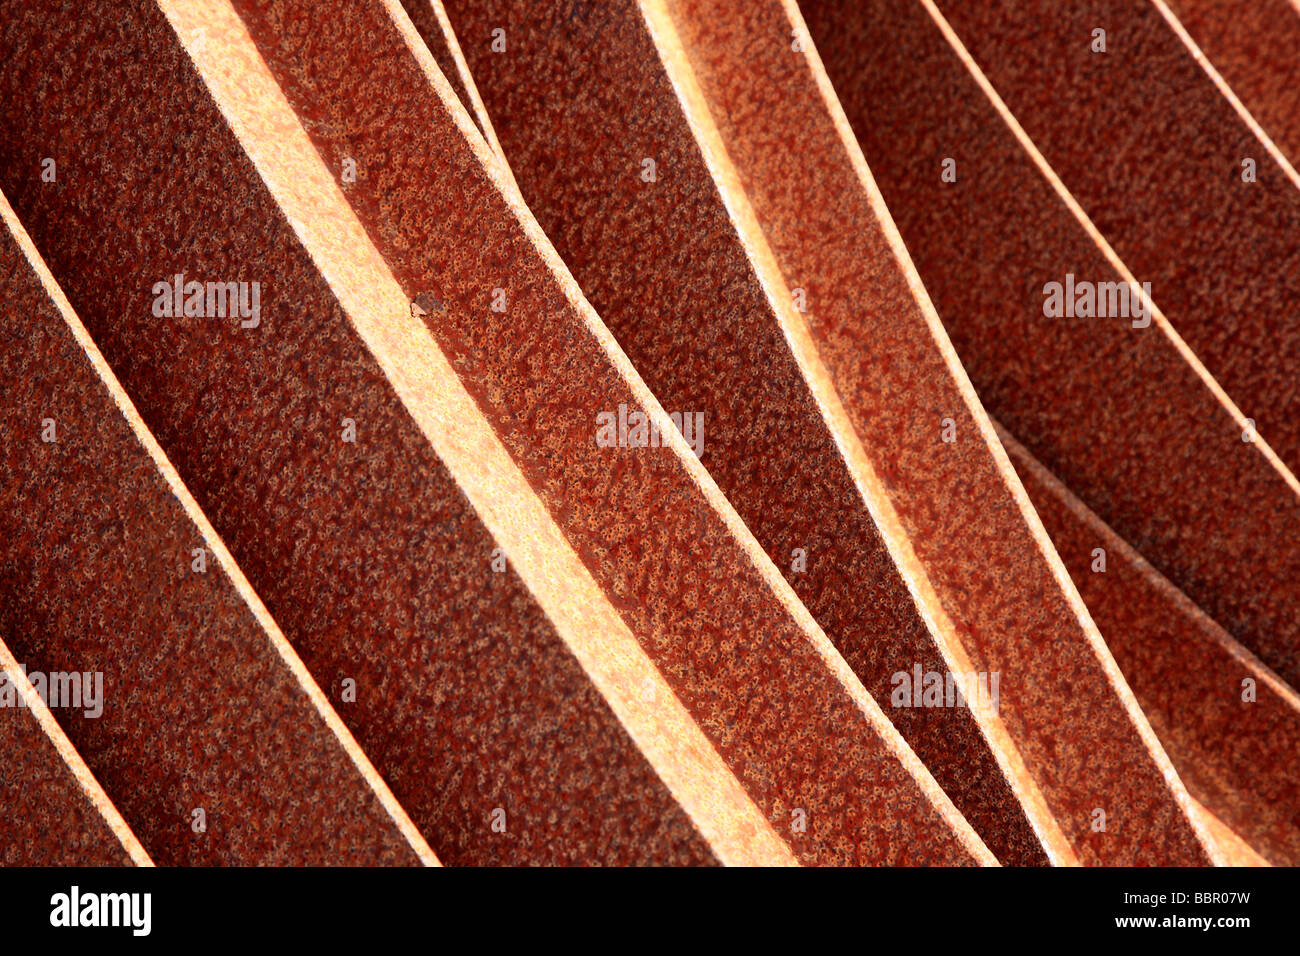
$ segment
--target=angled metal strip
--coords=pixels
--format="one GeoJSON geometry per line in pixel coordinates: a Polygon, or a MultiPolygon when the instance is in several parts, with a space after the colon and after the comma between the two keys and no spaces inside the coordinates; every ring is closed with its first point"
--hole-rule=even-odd
{"type": "MultiPolygon", "coordinates": [[[[83,5],[77,18],[52,21],[35,4],[15,11],[3,34],[8,71],[42,90],[40,110],[0,109],[0,151],[14,199],[56,275],[158,440],[362,748],[443,862],[717,862],[718,857],[576,659],[564,620],[553,620],[516,567],[530,556],[484,523],[473,498],[433,445],[425,410],[450,408],[426,380],[418,392],[426,409],[411,408],[359,329],[357,297],[389,301],[364,246],[331,247],[326,238],[350,237],[347,207],[314,151],[245,37],[228,48],[218,30],[179,37],[155,4],[83,5]],[[180,296],[196,308],[170,318],[153,288],[177,274],[196,282],[260,283],[257,314],[207,315],[203,296],[180,296]],[[58,46],[72,56],[113,61],[117,71],[52,73],[42,51],[58,46]],[[52,152],[69,175],[48,192],[23,172],[52,152]],[[271,190],[265,175],[301,183],[294,219],[271,190]],[[134,171],[139,191],[127,196],[117,184],[134,171]],[[247,119],[237,134],[223,108],[247,119]],[[297,230],[311,228],[311,250],[297,230]]],[[[551,561],[545,529],[531,528],[524,508],[520,520],[551,561]]],[[[637,705],[653,719],[672,704],[653,697],[637,705]]],[[[492,429],[479,417],[463,425],[486,442],[492,429]]],[[[682,763],[708,761],[686,739],[682,763]]],[[[590,642],[611,613],[595,606],[590,642]]],[[[718,806],[747,820],[721,787],[718,806]]],[[[407,336],[422,368],[433,358],[407,336]]],[[[393,334],[412,318],[405,299],[393,334]]],[[[661,737],[681,736],[669,718],[661,737]]],[[[494,460],[456,465],[491,470],[494,460]]]]}
{"type": "Polygon", "coordinates": [[[1296,54],[1300,47],[1300,9],[1293,0],[1262,0],[1204,3],[1199,0],[1150,0],[1243,122],[1298,188],[1300,177],[1294,165],[1300,160],[1300,75],[1296,54]]]}
{"type": "Polygon", "coordinates": [[[1167,761],[1147,727],[1031,508],[933,311],[821,67],[802,20],[792,3],[670,0],[668,6],[738,174],[789,287],[800,287],[810,333],[877,471],[882,475],[914,548],[979,671],[1001,676],[1001,716],[1032,771],[1017,783],[1024,797],[1045,798],[1088,861],[1205,857],[1167,761]],[[1097,840],[1090,825],[1098,803],[1125,808],[1128,829],[1097,840]],[[1088,708],[1062,713],[1058,702],[1066,693],[1088,708]],[[1061,773],[1067,759],[1076,770],[1061,773]]]}
{"type": "Polygon", "coordinates": [[[1168,581],[1053,476],[1004,430],[1002,439],[1054,541],[1126,677],[1192,796],[1257,852],[1278,865],[1300,865],[1300,696],[1168,581]]]}
{"type": "MultiPolygon", "coordinates": [[[[497,116],[508,151],[513,138],[528,160],[512,155],[519,169],[535,179],[529,199],[571,261],[586,264],[578,276],[604,315],[617,320],[615,332],[666,404],[690,407],[693,392],[713,390],[704,398],[753,424],[728,449],[712,445],[704,460],[775,557],[789,549],[790,507],[798,507],[798,492],[781,497],[775,490],[788,475],[805,485],[831,485],[824,477],[811,479],[842,454],[859,487],[866,486],[867,507],[859,507],[856,537],[842,533],[852,524],[837,492],[802,520],[842,529],[836,547],[819,549],[816,569],[786,575],[833,637],[883,705],[897,685],[890,680],[919,659],[904,625],[887,626],[891,641],[862,641],[863,601],[854,598],[869,591],[851,549],[874,546],[902,568],[926,615],[944,636],[939,643],[961,650],[942,607],[936,607],[928,583],[905,542],[891,534],[893,519],[850,428],[837,423],[836,453],[830,459],[816,460],[813,449],[820,421],[798,427],[801,443],[774,450],[768,414],[747,414],[738,402],[766,399],[793,423],[808,417],[798,403],[773,397],[773,381],[781,379],[772,357],[793,354],[799,367],[793,374],[815,393],[823,411],[839,403],[825,388],[825,372],[802,342],[801,321],[790,309],[792,287],[802,296],[816,279],[808,268],[787,282],[762,275],[760,245],[736,211],[745,201],[732,202],[730,213],[749,261],[728,268],[725,234],[699,200],[711,186],[692,150],[666,149],[665,131],[674,129],[655,99],[666,96],[641,79],[634,39],[628,40],[620,5],[602,5],[585,17],[578,12],[563,23],[568,61],[554,66],[531,51],[552,50],[560,43],[537,39],[522,53],[493,56],[479,51],[485,95],[512,119],[509,126],[497,116]],[[637,190],[607,170],[634,167],[639,130],[655,130],[664,155],[662,183],[637,190]],[[621,50],[620,63],[633,65],[631,80],[603,73],[598,94],[593,80],[576,84],[576,98],[548,104],[540,90],[569,88],[567,77],[598,70],[614,48],[621,50]],[[775,344],[764,340],[763,313],[769,307],[783,325],[775,344]],[[754,286],[757,272],[767,298],[738,296],[735,290],[754,286]],[[687,360],[692,350],[711,348],[710,360],[687,360]],[[884,530],[889,550],[881,548],[872,521],[884,530]],[[595,221],[606,224],[602,232],[581,209],[600,212],[595,221]],[[730,357],[715,342],[735,343],[730,357]],[[741,350],[762,354],[759,361],[746,360],[741,350]],[[685,378],[688,365],[699,381],[685,378]],[[761,369],[761,384],[756,385],[754,369],[761,369]],[[658,249],[681,250],[672,257],[658,249]],[[722,363],[736,361],[739,372],[722,363]],[[689,188],[691,201],[679,199],[689,188]]],[[[498,5],[466,5],[463,13],[480,33],[490,23],[514,23],[514,31],[528,37],[554,26],[548,5],[505,11],[498,5]]],[[[945,784],[972,790],[988,780],[972,780],[951,758],[944,763],[945,746],[927,746],[910,713],[895,710],[891,715],[945,784]]],[[[763,126],[761,107],[746,113],[772,142],[800,134],[789,122],[763,126]]],[[[788,30],[770,36],[761,58],[792,57],[788,30]]],[[[688,115],[693,115],[672,57],[673,43],[660,41],[657,56],[667,63],[688,115]]],[[[973,810],[979,799],[956,799],[969,816],[985,813],[977,825],[992,845],[994,828],[986,807],[973,810]]],[[[727,163],[708,156],[704,158],[725,200],[735,194],[718,168],[727,163]]],[[[1139,749],[1145,746],[1122,705],[1117,710],[1139,749]]],[[[939,449],[943,416],[937,416],[929,437],[939,449]]],[[[704,148],[706,122],[696,122],[693,135],[704,148]]],[[[1072,824],[1085,833],[1092,804],[1072,824]]],[[[733,31],[753,45],[754,31],[733,31]]],[[[1193,837],[1188,845],[1194,858],[1202,858],[1193,837]]],[[[1168,801],[1175,822],[1181,817],[1175,801],[1168,801]]],[[[788,182],[777,170],[764,171],[772,179],[788,182]]],[[[1190,836],[1186,822],[1173,824],[1190,836]]],[[[1057,841],[1057,854],[1071,852],[1057,841]]],[[[1080,642],[1091,660],[1090,642],[1080,642]]],[[[1119,702],[1108,688],[1102,696],[1119,702]]],[[[1031,787],[1021,787],[1032,802],[1031,787]]],[[[812,227],[801,238],[818,234],[812,227]]]]}
{"type": "Polygon", "coordinates": [[[437,862],[311,680],[148,431],[1,195],[0,273],[5,274],[5,325],[0,334],[0,402],[11,431],[2,463],[6,503],[0,510],[0,554],[5,602],[1,613],[11,648],[41,681],[66,730],[155,858],[164,864],[395,863],[437,862]]]}
{"type": "Polygon", "coordinates": [[[49,711],[9,648],[0,640],[0,680],[5,682],[0,694],[0,751],[5,755],[0,771],[0,866],[107,865],[153,866],[151,859],[49,711]]]}
{"type": "Polygon", "coordinates": [[[1300,536],[1300,484],[1175,331],[1152,296],[1137,291],[1133,274],[1075,201],[932,5],[890,0],[851,5],[808,0],[801,7],[840,99],[932,299],[984,405],[1063,481],[1164,574],[1285,679],[1300,680],[1300,616],[1294,612],[1300,553],[1290,544],[1300,536]],[[1073,305],[1089,298],[1105,297],[1107,316],[1076,315],[1073,305]]]}
{"type": "Polygon", "coordinates": [[[503,166],[503,170],[509,175],[509,166],[461,49],[460,44],[441,0],[402,0],[403,7],[428,47],[445,79],[450,83],[462,105],[468,112],[503,166]]]}
{"type": "Polygon", "coordinates": [[[928,859],[986,863],[991,857],[876,707],[760,550],[590,308],[517,195],[458,129],[469,121],[397,3],[351,4],[336,34],[305,45],[267,26],[288,16],[313,17],[319,3],[240,3],[236,5],[299,115],[324,118],[306,125],[324,154],[339,140],[366,144],[366,154],[384,157],[383,174],[366,195],[349,194],[355,209],[408,295],[436,287],[445,309],[426,312],[423,319],[594,577],[616,603],[625,621],[768,819],[803,862],[917,862],[928,859]],[[365,77],[338,70],[330,46],[342,49],[357,32],[383,40],[365,77]],[[611,429],[630,416],[657,437],[655,443],[605,446],[600,439],[606,415],[611,429]],[[354,104],[372,101],[375,88],[389,90],[394,112],[383,118],[365,116],[354,104]]]}
{"type": "Polygon", "coordinates": [[[794,863],[792,856],[738,785],[583,567],[474,404],[353,214],[326,166],[303,161],[315,152],[303,130],[290,127],[290,107],[261,61],[248,30],[231,5],[171,0],[163,5],[179,35],[194,54],[202,75],[307,249],[333,283],[340,300],[397,392],[525,583],[552,620],[592,682],[722,862],[742,865],[794,863]],[[211,47],[192,45],[199,34],[220,41],[211,47]]]}

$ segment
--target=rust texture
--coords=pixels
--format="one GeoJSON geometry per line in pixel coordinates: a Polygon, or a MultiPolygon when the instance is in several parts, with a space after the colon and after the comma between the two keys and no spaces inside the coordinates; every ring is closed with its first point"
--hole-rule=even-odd
{"type": "Polygon", "coordinates": [[[1045,317],[1044,286],[1070,275],[1093,282],[1121,282],[1122,276],[1065,205],[921,4],[891,0],[854,4],[807,0],[800,7],[862,149],[949,335],[985,407],[1054,474],[1180,589],[1293,686],[1300,682],[1300,619],[1295,582],[1300,579],[1300,504],[1293,477],[1245,437],[1245,424],[1158,319],[1134,329],[1131,318],[1045,317]],[[955,160],[956,182],[943,182],[944,159],[955,160]]]}
{"type": "Polygon", "coordinates": [[[1198,814],[1203,824],[1213,836],[1223,855],[1222,866],[1267,867],[1273,865],[1256,851],[1234,830],[1203,806],[1193,801],[1195,810],[1198,814]]]}
{"type": "Polygon", "coordinates": [[[1300,191],[1294,81],[1300,0],[1096,0],[103,0],[4,0],[0,46],[0,865],[1300,865],[1300,333],[1300,191]]]}
{"type": "Polygon", "coordinates": [[[474,88],[472,79],[464,63],[454,32],[450,30],[439,0],[401,0],[404,10],[417,27],[429,50],[443,75],[451,85],[462,106],[469,112],[480,132],[486,136],[487,124],[484,117],[476,110],[477,96],[472,98],[469,91],[474,88]]]}
{"type": "Polygon", "coordinates": [[[1005,433],[1002,438],[1054,542],[1141,705],[1193,796],[1265,858],[1279,865],[1300,865],[1300,697],[1163,577],[1005,433]]]}
{"type": "Polygon", "coordinates": [[[1300,9],[1293,0],[1165,0],[1167,6],[1236,96],[1293,165],[1300,160],[1300,43],[1300,9]]]}
{"type": "Polygon", "coordinates": [[[0,821],[0,866],[131,866],[129,855],[81,787],[29,710],[9,707],[0,710],[0,821]]]}
{"type": "Polygon", "coordinates": [[[937,3],[969,51],[1063,182],[1140,281],[1150,282],[1154,301],[1264,438],[1293,470],[1300,470],[1300,330],[1294,317],[1300,290],[1300,188],[1266,152],[1264,146],[1210,79],[1153,3],[1142,0],[1098,0],[1084,5],[1058,0],[965,0],[937,3]],[[1093,52],[1093,30],[1106,30],[1106,52],[1093,52]],[[1255,160],[1254,181],[1243,181],[1245,159],[1255,160]]]}
{"type": "Polygon", "coordinates": [[[42,283],[30,244],[7,229],[0,239],[5,321],[0,328],[0,405],[4,412],[0,466],[0,632],[19,663],[41,674],[77,673],[83,688],[55,714],[71,740],[155,860],[161,864],[416,863],[414,853],[275,650],[242,589],[227,575],[202,528],[196,528],[116,402],[116,383],[106,383],[74,335],[77,322],[42,283]],[[194,831],[193,811],[203,810],[202,832],[194,831]]]}
{"type": "Polygon", "coordinates": [[[401,0],[402,6],[426,44],[444,78],[450,83],[457,97],[489,144],[501,158],[504,154],[460,47],[459,42],[441,0],[401,0]]]}
{"type": "Polygon", "coordinates": [[[1205,854],[1164,776],[1168,764],[1142,739],[1136,710],[1101,663],[1107,652],[1044,548],[1033,512],[1017,498],[1018,482],[997,449],[993,432],[927,300],[913,292],[914,271],[900,243],[890,246],[891,221],[872,205],[870,173],[854,164],[857,151],[814,55],[806,52],[811,45],[800,16],[781,1],[673,0],[669,5],[727,148],[789,285],[806,289],[810,330],[869,454],[977,670],[1001,675],[1001,714],[1026,765],[1081,858],[1090,863],[1202,861],[1205,854]],[[1122,807],[1126,826],[1103,834],[1091,830],[1092,810],[1099,805],[1122,807]],[[942,441],[944,419],[952,422],[952,442],[942,441]],[[1074,704],[1068,711],[1058,705],[1067,696],[1074,704]]]}
{"type": "MultiPolygon", "coordinates": [[[[657,398],[669,412],[702,412],[706,426],[702,462],[875,699],[886,707],[895,673],[947,672],[954,667],[932,636],[880,534],[856,478],[786,339],[780,314],[763,288],[693,137],[637,3],[454,2],[447,9],[464,34],[487,38],[495,27],[507,31],[504,54],[481,42],[466,51],[524,196],[587,296],[657,398]]],[[[1046,862],[1044,853],[975,716],[970,709],[913,707],[888,710],[891,719],[995,853],[1006,862],[1046,862]]]]}
{"type": "Polygon", "coordinates": [[[362,343],[335,295],[276,204],[156,4],[14,4],[0,29],[4,89],[0,109],[0,150],[6,191],[60,284],[171,461],[365,752],[443,862],[713,862],[713,855],[588,680],[512,567],[494,574],[492,539],[362,343]],[[152,285],[179,272],[200,281],[262,281],[260,325],[243,329],[238,318],[166,321],[152,315],[152,285]],[[58,185],[40,182],[40,159],[60,158],[58,185]],[[64,70],[53,67],[49,50],[60,50],[60,62],[106,64],[100,70],[64,70]],[[358,422],[358,442],[339,441],[344,417],[358,422]],[[500,806],[511,821],[503,833],[492,831],[493,811],[500,806]],[[348,680],[355,681],[355,702],[343,697],[348,680]]]}
{"type": "MultiPolygon", "coordinates": [[[[662,447],[599,447],[595,435],[600,413],[652,411],[657,425],[672,428],[585,304],[521,204],[458,132],[457,104],[434,86],[427,64],[406,53],[410,27],[379,2],[348,4],[321,26],[323,3],[242,1],[235,4],[322,156],[383,156],[370,177],[344,189],[380,252],[410,296],[435,287],[446,309],[427,312],[424,320],[577,551],[676,693],[796,856],[808,863],[973,862],[988,858],[963,821],[955,834],[933,780],[916,778],[908,749],[864,694],[724,502],[680,438],[662,447]],[[350,38],[368,36],[364,52],[350,38]]],[[[735,409],[698,403],[676,411],[706,411],[706,448],[727,443],[735,409]]],[[[787,392],[790,380],[774,376],[773,388],[787,392]]],[[[823,506],[803,491],[804,507],[823,506]]],[[[474,30],[475,43],[491,31],[474,30]]],[[[638,165],[625,170],[635,183],[638,165]]]]}

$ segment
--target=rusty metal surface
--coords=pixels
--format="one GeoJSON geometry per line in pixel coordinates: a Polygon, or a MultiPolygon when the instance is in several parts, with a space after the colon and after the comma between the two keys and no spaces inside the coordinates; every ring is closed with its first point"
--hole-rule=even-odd
{"type": "MultiPolygon", "coordinates": [[[[713,182],[636,2],[603,3],[451,3],[447,7],[460,31],[480,38],[504,28],[508,47],[499,55],[483,42],[465,51],[527,201],[597,311],[657,398],[670,411],[702,411],[707,429],[702,461],[779,569],[788,570],[802,551],[807,569],[785,576],[878,703],[888,704],[893,673],[964,671],[928,627],[872,517],[872,483],[840,449],[836,430],[786,340],[786,316],[774,303],[757,275],[713,182]],[[640,179],[646,157],[656,163],[655,182],[640,179]]],[[[891,711],[888,715],[995,853],[1008,862],[1045,862],[1046,857],[974,710],[918,707],[891,711]]]]}
{"type": "Polygon", "coordinates": [[[850,417],[976,669],[1001,675],[1001,715],[1030,775],[1084,862],[1201,862],[1205,854],[1180,802],[1181,787],[1167,782],[1168,761],[1145,737],[1139,710],[1106,662],[1109,656],[1043,534],[927,299],[889,219],[792,3],[672,0],[667,4],[727,150],[788,285],[806,290],[808,327],[850,417]],[[1099,805],[1121,808],[1126,825],[1103,834],[1091,830],[1092,810],[1099,805]],[[945,418],[956,428],[951,444],[940,439],[945,418]],[[1067,696],[1075,703],[1067,712],[1058,703],[1067,696]]]}
{"type": "Polygon", "coordinates": [[[482,104],[476,97],[472,98],[469,91],[474,84],[461,55],[459,45],[441,6],[440,0],[401,0],[403,8],[417,28],[444,77],[451,85],[462,106],[469,112],[480,132],[486,136],[486,131],[490,126],[485,115],[477,109],[482,104]]]}
{"type": "MultiPolygon", "coordinates": [[[[0,708],[0,826],[0,866],[129,866],[134,862],[128,848],[114,832],[101,805],[97,805],[93,793],[80,780],[36,715],[43,703],[29,684],[27,700],[32,701],[32,707],[19,707],[11,702],[0,708]]],[[[0,643],[0,679],[20,685],[24,675],[4,645],[0,643]]]]}
{"type": "Polygon", "coordinates": [[[1004,431],[1001,438],[1056,546],[1149,720],[1194,798],[1266,858],[1279,865],[1300,865],[1300,695],[1278,678],[1122,540],[1004,431]]]}
{"type": "MultiPolygon", "coordinates": [[[[1248,270],[1231,242],[1281,254],[1300,183],[1164,4],[952,3],[956,32],[932,0],[275,0],[9,0],[0,21],[0,190],[0,311],[0,662],[27,705],[0,715],[0,863],[1205,865],[1300,865],[1300,551],[1300,484],[1253,422],[1266,387],[1290,403],[1286,284],[1248,270]],[[1049,317],[1045,282],[1132,280],[1157,276],[1151,320],[1049,317]],[[1189,225],[1169,206],[1239,142],[1260,146],[1259,200],[1212,183],[1189,225]],[[42,703],[18,664],[104,673],[104,714],[42,703]],[[994,705],[897,702],[898,677],[957,676],[965,697],[994,674],[994,705]],[[1234,297],[1257,308],[1201,335],[1211,370],[1179,334],[1188,315],[1234,297]],[[1105,19],[1111,60],[1072,62],[1070,24],[1105,19]],[[1042,52],[1008,63],[1034,26],[1065,65],[1057,77],[1042,52]],[[1231,336],[1236,375],[1267,366],[1265,380],[1211,376],[1231,336]],[[261,295],[252,314],[212,306],[252,284],[261,295]],[[1054,137],[1130,117],[1072,151],[1054,137]],[[1164,198],[1142,162],[1181,163],[1164,198]],[[1218,261],[1236,269],[1226,279],[1178,272],[1218,261]],[[1142,114],[1144,69],[1164,118],[1142,114]],[[1282,347],[1265,357],[1259,335],[1281,329],[1282,347]],[[1132,204],[1099,193],[1109,175],[1132,204]]],[[[1247,63],[1248,34],[1233,27],[1216,53],[1264,117],[1286,113],[1285,62],[1247,63]]]]}
{"type": "Polygon", "coordinates": [[[408,24],[383,3],[353,4],[329,19],[338,29],[324,36],[316,26],[323,4],[242,2],[235,4],[288,97],[324,156],[346,149],[385,160],[365,189],[348,188],[349,199],[408,296],[433,288],[446,308],[425,315],[430,329],[595,578],[617,604],[623,618],[767,818],[803,862],[974,862],[988,857],[762,555],[585,303],[522,204],[459,131],[463,120],[439,77],[405,51],[408,24]],[[598,414],[621,408],[648,413],[672,440],[660,448],[601,448],[595,443],[598,414]],[[366,71],[353,69],[344,55],[356,35],[371,37],[366,71]],[[366,115],[356,104],[373,102],[378,89],[387,90],[385,115],[366,115]],[[493,311],[494,289],[500,289],[505,311],[493,311]]]}
{"type": "MultiPolygon", "coordinates": [[[[68,4],[57,17],[40,4],[17,4],[0,29],[5,87],[0,114],[0,148],[6,191],[74,306],[170,459],[363,749],[444,862],[713,862],[713,853],[612,713],[513,567],[492,571],[496,543],[363,342],[340,302],[338,263],[311,257],[190,61],[213,37],[196,38],[188,54],[156,4],[68,4]],[[237,319],[161,321],[151,314],[152,284],[179,271],[201,280],[265,282],[258,327],[243,329],[237,319]],[[58,188],[44,188],[37,175],[43,155],[61,158],[58,188]],[[49,49],[60,49],[67,62],[113,64],[101,70],[51,70],[49,49]],[[357,422],[359,441],[340,441],[343,418],[357,422]],[[35,109],[19,91],[41,90],[35,109]],[[508,824],[492,829],[498,807],[508,824]]],[[[216,60],[255,71],[253,61],[219,49],[216,60]]],[[[251,135],[272,149],[284,138],[262,128],[251,135]]],[[[327,220],[332,207],[323,199],[312,220],[327,220]]]]}
{"type": "Polygon", "coordinates": [[[0,768],[0,866],[88,865],[93,866],[130,866],[130,857],[90,801],[28,711],[8,708],[0,713],[0,744],[5,758],[0,768]]]}
{"type": "Polygon", "coordinates": [[[1229,87],[1292,164],[1300,162],[1300,9],[1293,0],[1165,0],[1166,4],[1229,87]]]}
{"type": "MultiPolygon", "coordinates": [[[[778,103],[749,104],[741,123],[723,123],[722,139],[766,167],[740,171],[745,187],[761,180],[772,194],[797,181],[808,186],[785,210],[794,246],[817,248],[787,271],[786,284],[761,283],[754,244],[738,236],[673,94],[685,98],[669,42],[652,47],[633,3],[579,7],[562,17],[565,5],[452,4],[453,19],[466,16],[464,31],[483,36],[493,24],[536,40],[502,55],[481,49],[467,51],[527,198],[587,293],[660,399],[669,408],[703,406],[723,412],[704,461],[772,557],[788,569],[790,549],[811,541],[809,569],[787,577],[857,672],[992,847],[1005,859],[1028,860],[1020,836],[980,791],[988,782],[969,776],[974,750],[952,737],[955,714],[937,719],[932,712],[888,708],[895,674],[935,660],[934,641],[958,647],[952,625],[937,611],[939,638],[916,629],[916,611],[892,562],[923,589],[929,570],[903,551],[886,552],[872,518],[890,506],[872,498],[872,465],[882,469],[884,486],[897,489],[899,464],[876,452],[884,428],[863,437],[872,459],[865,469],[840,452],[845,435],[823,421],[825,409],[808,400],[809,383],[826,375],[786,346],[801,320],[773,306],[800,285],[815,324],[824,311],[831,326],[846,324],[827,298],[857,302],[865,297],[857,278],[873,260],[893,269],[889,249],[834,248],[816,209],[835,188],[823,159],[808,169],[791,167],[826,151],[808,144],[818,105],[793,94],[787,111],[778,103]],[[636,183],[637,158],[652,153],[660,167],[661,183],[636,183]],[[836,489],[809,508],[807,488],[836,489]],[[808,149],[791,155],[775,144],[787,137],[808,149]],[[826,276],[827,260],[838,254],[848,268],[826,276]]],[[[1041,612],[1074,634],[1057,652],[1091,677],[1094,722],[1109,727],[1110,754],[1091,752],[1093,774],[1074,776],[1061,771],[1060,739],[1086,738],[1080,726],[1060,734],[1048,680],[1017,680],[1042,669],[1028,658],[1012,664],[1009,641],[971,668],[1001,673],[1016,690],[1017,735],[998,741],[1015,763],[1031,758],[1079,845],[1098,844],[1088,825],[1100,792],[1129,793],[1131,806],[1153,803],[1132,816],[1159,834],[1173,856],[1202,861],[1203,851],[1134,726],[1133,718],[1097,664],[1096,648],[1049,574],[1041,612]],[[1152,787],[1124,784],[1118,768],[1146,764],[1152,787]],[[1042,714],[1032,735],[1025,728],[1032,707],[1042,714]],[[1021,742],[1039,749],[1028,757],[1013,752],[1021,742]]],[[[732,94],[761,66],[775,71],[802,58],[790,55],[790,29],[778,23],[741,23],[715,8],[700,15],[701,22],[727,21],[726,36],[751,38],[741,53],[718,46],[696,57],[736,81],[732,94]]],[[[1058,859],[1072,854],[1022,769],[1014,783],[1058,859]]],[[[905,416],[919,458],[942,457],[941,414],[905,416]]],[[[928,528],[935,550],[950,548],[934,502],[918,491],[915,505],[938,518],[928,528]]],[[[947,410],[961,417],[968,443],[981,442],[962,397],[951,393],[947,410]]],[[[1013,601],[998,607],[985,579],[979,599],[993,616],[1005,620],[1013,601]]],[[[1109,842],[1116,859],[1151,847],[1143,835],[1131,843],[1109,842]]],[[[890,295],[916,309],[905,280],[896,280],[890,295]]],[[[845,222],[874,218],[864,202],[845,222]]],[[[972,588],[965,580],[951,582],[946,597],[972,588]]],[[[788,96],[790,76],[781,73],[779,100],[788,96]]],[[[933,352],[941,383],[950,374],[933,352]]],[[[900,380],[914,371],[898,363],[900,380]]]]}
{"type": "Polygon", "coordinates": [[[1244,421],[1157,315],[1147,328],[1133,328],[1131,318],[1049,318],[1044,315],[1044,285],[1071,275],[1094,282],[1119,282],[1123,277],[1062,200],[921,4],[888,0],[857,5],[807,0],[800,7],[854,131],[935,306],[983,403],[1034,455],[1169,579],[1293,686],[1300,682],[1300,619],[1295,582],[1300,579],[1300,503],[1294,479],[1259,442],[1243,441],[1244,421]],[[941,180],[945,158],[956,160],[956,182],[941,180]]]}
{"type": "Polygon", "coordinates": [[[415,864],[420,859],[274,644],[281,639],[237,569],[228,568],[224,548],[168,480],[170,465],[140,440],[137,416],[97,353],[89,354],[84,333],[1,195],[0,277],[4,290],[0,328],[0,446],[0,632],[20,663],[41,675],[78,674],[77,691],[57,709],[57,720],[156,862],[163,864],[415,864]]]}
{"type": "MultiPolygon", "coordinates": [[[[162,4],[212,94],[241,136],[241,142],[313,260],[322,263],[356,330],[389,379],[424,436],[449,469],[472,508],[501,548],[493,553],[494,574],[512,567],[548,616],[567,647],[720,863],[788,865],[796,861],[679,701],[564,537],[505,449],[371,241],[280,90],[233,6],[197,0],[168,0],[162,4]]],[[[544,826],[534,821],[524,838],[553,840],[565,832],[554,823],[569,811],[563,794],[544,826]]],[[[622,825],[634,832],[667,824],[652,803],[636,806],[642,815],[622,825]]],[[[412,29],[403,30],[409,48],[447,90],[412,29]]],[[[462,139],[500,176],[504,171],[475,135],[462,139]]],[[[440,306],[425,292],[415,297],[432,313],[440,306]]],[[[458,106],[453,108],[460,130],[470,129],[458,106]]],[[[493,820],[493,832],[507,832],[506,820],[493,820]]],[[[403,25],[407,22],[391,2],[387,8],[403,25]]],[[[513,800],[508,780],[501,795],[513,800]]]]}
{"type": "Polygon", "coordinates": [[[457,37],[441,0],[401,0],[403,8],[428,48],[444,78],[450,83],[461,104],[469,113],[478,128],[508,171],[503,152],[463,54],[457,37]]]}
{"type": "Polygon", "coordinates": [[[1256,851],[1234,830],[1199,803],[1193,801],[1195,809],[1206,828],[1213,836],[1224,857],[1224,862],[1220,865],[1238,867],[1267,867],[1273,865],[1256,851]]]}
{"type": "Polygon", "coordinates": [[[1246,416],[1256,419],[1259,433],[1294,471],[1300,468],[1300,330],[1294,315],[1300,290],[1300,191],[1200,66],[1153,2],[1142,0],[1102,0],[1084,5],[1054,0],[965,0],[936,4],[1022,126],[1103,235],[1140,280],[1151,283],[1153,299],[1246,416]],[[1093,53],[1091,33],[1106,28],[1107,51],[1093,53]],[[1244,183],[1242,161],[1254,158],[1256,181],[1244,183]]]}

